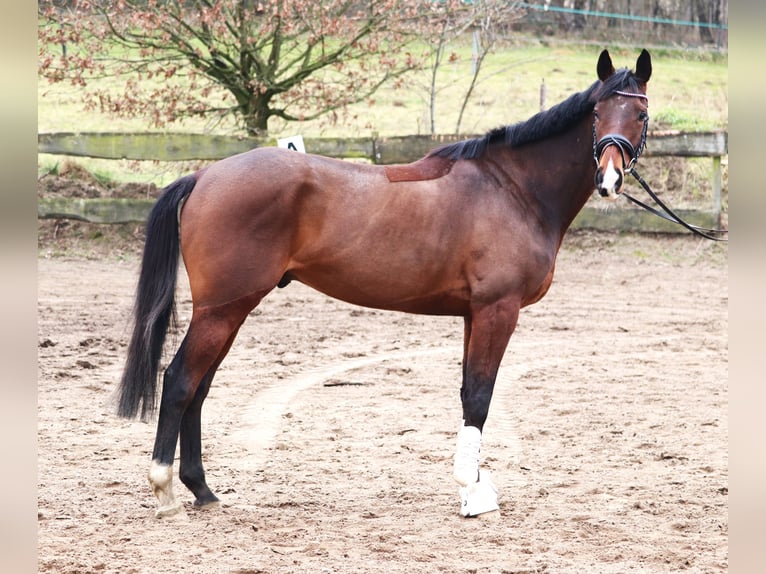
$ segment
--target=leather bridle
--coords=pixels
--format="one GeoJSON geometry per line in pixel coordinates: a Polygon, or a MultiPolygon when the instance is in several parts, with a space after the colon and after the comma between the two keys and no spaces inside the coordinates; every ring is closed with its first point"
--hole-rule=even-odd
{"type": "MultiPolygon", "coordinates": [[[[640,142],[637,148],[626,138],[620,134],[612,133],[603,136],[597,140],[596,127],[596,122],[594,117],[593,130],[593,156],[597,166],[600,164],[600,157],[607,148],[611,146],[616,146],[619,148],[623,162],[623,173],[630,173],[638,160],[645,147],[648,128],[648,114],[644,120],[640,142]],[[626,162],[626,156],[631,159],[626,162]]],[[[645,94],[619,91],[613,93],[628,97],[635,97],[645,99],[648,103],[648,98],[645,94]]]]}
{"type": "MultiPolygon", "coordinates": [[[[606,134],[597,140],[595,117],[593,127],[593,156],[598,169],[600,165],[600,157],[609,146],[617,146],[620,150],[623,163],[623,172],[631,174],[647,193],[664,212],[663,213],[645,204],[624,191],[619,195],[623,195],[630,201],[655,215],[684,227],[690,231],[702,237],[717,241],[725,241],[729,239],[718,235],[727,234],[729,230],[704,228],[690,224],[682,219],[653,192],[648,184],[635,170],[635,164],[645,148],[648,128],[648,114],[644,120],[640,141],[637,148],[626,138],[620,134],[606,134]],[[626,156],[631,159],[626,162],[626,156]]],[[[628,97],[635,97],[645,99],[648,103],[648,98],[645,94],[619,91],[615,91],[616,94],[628,97]]]]}

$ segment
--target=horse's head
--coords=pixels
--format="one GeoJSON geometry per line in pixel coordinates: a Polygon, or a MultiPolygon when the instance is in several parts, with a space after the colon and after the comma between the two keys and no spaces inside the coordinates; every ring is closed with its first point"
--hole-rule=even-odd
{"type": "Polygon", "coordinates": [[[646,87],[652,71],[650,54],[644,49],[637,60],[636,69],[634,73],[624,69],[616,72],[607,50],[603,50],[598,61],[597,72],[602,84],[594,110],[593,143],[594,157],[597,167],[595,178],[596,189],[602,197],[616,198],[623,188],[624,174],[630,172],[644,148],[648,123],[646,87]]]}

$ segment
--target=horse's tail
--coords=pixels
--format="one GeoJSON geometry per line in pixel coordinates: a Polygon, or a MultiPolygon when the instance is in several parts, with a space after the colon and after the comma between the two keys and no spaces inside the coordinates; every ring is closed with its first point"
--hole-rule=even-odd
{"type": "Polygon", "coordinates": [[[165,188],[150,212],[146,226],[146,236],[134,308],[134,323],[125,366],[119,388],[118,416],[129,418],[136,417],[140,409],[141,419],[146,419],[155,409],[158,370],[167,331],[171,322],[175,320],[175,293],[180,251],[179,224],[179,208],[196,184],[196,175],[189,175],[179,179],[165,188]]]}

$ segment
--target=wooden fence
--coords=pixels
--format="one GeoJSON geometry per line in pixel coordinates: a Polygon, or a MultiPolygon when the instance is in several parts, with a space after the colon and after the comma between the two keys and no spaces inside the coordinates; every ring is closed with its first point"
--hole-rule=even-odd
{"type": "MultiPolygon", "coordinates": [[[[258,147],[275,145],[273,140],[245,137],[176,133],[38,133],[38,153],[109,159],[174,161],[193,160],[217,160],[258,147]]],[[[712,196],[709,209],[678,210],[679,215],[696,225],[711,227],[719,226],[721,211],[721,158],[728,154],[728,133],[723,131],[687,133],[650,133],[644,156],[712,157],[712,196]]],[[[364,160],[377,164],[405,163],[421,158],[435,146],[472,136],[409,136],[382,138],[373,136],[368,138],[304,138],[305,148],[312,153],[339,158],[364,160]]],[[[38,203],[38,218],[67,218],[100,223],[116,223],[145,220],[155,200],[50,198],[39,198],[38,203]]],[[[637,209],[627,206],[616,206],[607,210],[587,205],[573,222],[573,227],[609,230],[613,229],[659,232],[684,231],[680,227],[637,209]]]]}

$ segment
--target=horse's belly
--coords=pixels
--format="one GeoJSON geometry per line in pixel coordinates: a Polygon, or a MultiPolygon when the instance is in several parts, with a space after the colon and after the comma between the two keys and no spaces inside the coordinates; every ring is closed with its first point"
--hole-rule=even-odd
{"type": "Polygon", "coordinates": [[[469,307],[469,295],[467,287],[459,277],[434,277],[424,278],[422,274],[382,270],[378,273],[370,273],[358,268],[353,271],[317,272],[310,269],[290,272],[291,277],[329,296],[353,304],[373,308],[422,314],[441,315],[465,315],[469,307]]]}

